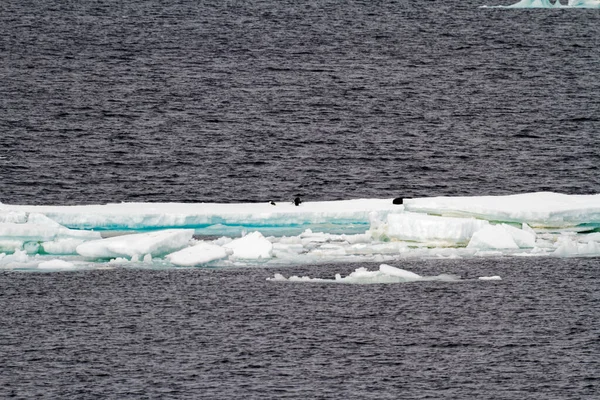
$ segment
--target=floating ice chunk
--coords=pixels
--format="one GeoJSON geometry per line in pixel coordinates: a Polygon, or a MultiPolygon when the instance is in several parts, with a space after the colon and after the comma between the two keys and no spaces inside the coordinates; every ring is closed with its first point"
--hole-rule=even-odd
{"type": "Polygon", "coordinates": [[[381,264],[378,270],[370,271],[363,267],[358,268],[347,276],[343,277],[339,274],[335,274],[334,279],[313,278],[306,276],[299,277],[293,276],[286,278],[280,274],[275,274],[273,278],[267,278],[267,280],[276,281],[303,282],[329,283],[364,284],[387,283],[397,283],[423,281],[458,281],[460,278],[454,275],[443,274],[431,277],[423,277],[412,272],[384,264],[381,264]]]}
{"type": "Polygon", "coordinates": [[[503,279],[499,276],[483,276],[485,277],[481,277],[477,278],[480,280],[487,281],[499,280],[501,280],[503,279]]]}
{"type": "Polygon", "coordinates": [[[7,267],[12,267],[18,264],[25,264],[31,261],[25,250],[15,249],[13,253],[8,255],[4,253],[0,253],[0,267],[6,268],[7,267]]]}
{"type": "Polygon", "coordinates": [[[565,235],[558,238],[558,240],[556,244],[557,248],[552,254],[552,255],[560,257],[596,256],[600,256],[600,243],[593,240],[589,240],[585,243],[580,243],[577,241],[577,237],[565,235]]]}
{"type": "Polygon", "coordinates": [[[273,253],[273,244],[268,240],[259,232],[253,232],[222,246],[233,251],[233,256],[242,259],[267,259],[272,257],[273,253]]]}
{"type": "Polygon", "coordinates": [[[508,8],[552,8],[553,4],[548,0],[522,0],[512,5],[505,7],[508,8]]]}
{"type": "Polygon", "coordinates": [[[474,233],[490,223],[472,218],[455,218],[435,216],[407,212],[400,214],[391,214],[387,216],[387,236],[395,239],[426,242],[427,241],[444,241],[452,243],[467,243],[474,233]]]}
{"type": "Polygon", "coordinates": [[[417,280],[422,278],[421,276],[410,271],[405,270],[385,264],[381,264],[379,270],[383,273],[392,276],[400,277],[407,280],[417,280]]]}
{"type": "MultiPolygon", "coordinates": [[[[519,248],[531,248],[535,247],[536,243],[536,235],[527,230],[519,229],[507,224],[501,224],[502,228],[508,233],[509,233],[519,248]]],[[[526,224],[523,225],[527,226],[526,224]]]]}
{"type": "Polygon", "coordinates": [[[226,258],[231,251],[228,252],[225,248],[217,245],[202,241],[193,246],[185,248],[176,252],[169,254],[165,258],[175,265],[185,267],[192,267],[205,264],[218,259],[226,258]]]}
{"type": "Polygon", "coordinates": [[[194,230],[190,229],[172,229],[152,232],[119,236],[98,240],[83,243],[76,248],[77,253],[87,258],[100,259],[105,259],[123,257],[139,258],[141,255],[150,254],[153,256],[159,256],[176,251],[186,246],[194,234],[194,230]]]}
{"type": "Polygon", "coordinates": [[[38,264],[38,268],[41,269],[62,270],[69,269],[73,269],[76,267],[73,263],[62,260],[56,259],[53,260],[45,261],[38,264]]]}
{"type": "Polygon", "coordinates": [[[504,227],[497,225],[489,225],[474,233],[467,247],[469,249],[518,249],[519,247],[515,242],[512,236],[504,227]]]}
{"type": "Polygon", "coordinates": [[[579,8],[600,8],[600,1],[596,0],[569,0],[568,2],[568,6],[570,7],[579,8]]]}

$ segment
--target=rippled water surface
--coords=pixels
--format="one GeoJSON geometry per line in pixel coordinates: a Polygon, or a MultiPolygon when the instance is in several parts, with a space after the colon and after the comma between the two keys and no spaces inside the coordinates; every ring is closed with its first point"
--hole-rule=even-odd
{"type": "Polygon", "coordinates": [[[598,397],[599,278],[598,259],[571,260],[510,258],[481,260],[407,261],[401,266],[426,276],[453,272],[467,279],[459,282],[417,282],[401,284],[357,285],[270,282],[264,279],[276,272],[332,278],[337,271],[345,275],[354,267],[327,266],[277,269],[191,270],[117,270],[48,274],[0,273],[2,362],[0,366],[0,396],[71,398],[285,398],[384,398],[589,399],[598,397]],[[499,274],[504,280],[483,282],[468,278],[499,274]]]}
{"type": "MultiPolygon", "coordinates": [[[[208,1],[1,1],[0,9],[0,202],[14,204],[83,204],[128,201],[258,201],[289,199],[300,193],[306,201],[374,197],[505,194],[546,190],[576,194],[600,193],[600,10],[501,10],[477,8],[500,1],[208,1]]],[[[382,285],[349,285],[267,282],[274,272],[328,278],[371,264],[237,269],[103,270],[62,273],[0,273],[0,398],[324,398],[591,399],[599,397],[598,257],[573,259],[501,257],[464,260],[407,260],[395,265],[428,276],[451,273],[467,276],[462,282],[422,282],[382,285]],[[500,274],[502,281],[479,282],[472,278],[500,274]]]]}
{"type": "Polygon", "coordinates": [[[478,8],[500,1],[427,2],[423,1],[247,1],[133,1],[27,2],[8,0],[0,4],[0,64],[2,111],[0,118],[0,174],[3,186],[0,198],[3,203],[76,204],[121,201],[230,201],[286,199],[300,193],[314,200],[374,197],[501,194],[545,190],[573,193],[600,192],[600,80],[595,73],[600,59],[600,12],[596,10],[499,10],[478,8]]]}

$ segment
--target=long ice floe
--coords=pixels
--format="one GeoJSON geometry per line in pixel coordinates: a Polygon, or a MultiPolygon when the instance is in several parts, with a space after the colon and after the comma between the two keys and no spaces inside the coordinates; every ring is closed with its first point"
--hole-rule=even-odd
{"type": "Polygon", "coordinates": [[[276,204],[177,204],[130,203],[86,206],[19,206],[0,204],[0,268],[43,270],[146,265],[160,268],[205,266],[290,265],[327,263],[386,262],[408,258],[447,258],[521,256],[593,257],[600,255],[600,195],[568,195],[553,193],[530,193],[506,196],[446,197],[405,199],[404,205],[394,205],[391,199],[371,199],[302,203],[299,207],[287,202],[276,204]],[[57,259],[74,265],[60,264],[57,259]]]}
{"type": "MultiPolygon", "coordinates": [[[[281,274],[277,273],[271,278],[266,279],[270,281],[285,282],[301,282],[324,283],[362,284],[400,283],[424,281],[433,281],[454,282],[462,280],[459,276],[448,274],[443,274],[435,276],[421,276],[413,272],[402,269],[385,264],[381,264],[378,270],[370,271],[363,267],[357,268],[355,271],[344,277],[337,273],[333,279],[321,278],[313,278],[306,276],[292,276],[286,278],[281,274]]],[[[502,280],[498,275],[491,277],[480,277],[479,280],[502,280]]]]}

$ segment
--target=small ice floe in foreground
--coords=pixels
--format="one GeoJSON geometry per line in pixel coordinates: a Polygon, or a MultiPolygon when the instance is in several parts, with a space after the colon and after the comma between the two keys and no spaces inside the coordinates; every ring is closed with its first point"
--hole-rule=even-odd
{"type": "Polygon", "coordinates": [[[459,281],[460,277],[455,275],[443,274],[436,276],[421,276],[410,271],[405,270],[382,263],[377,271],[370,271],[363,267],[358,268],[347,276],[343,278],[340,274],[336,274],[334,279],[313,278],[306,276],[301,277],[293,276],[286,278],[283,275],[276,273],[273,278],[267,278],[267,280],[274,281],[305,282],[336,283],[359,284],[396,283],[423,281],[459,281]]]}
{"type": "Polygon", "coordinates": [[[483,276],[485,277],[480,277],[477,279],[484,281],[488,281],[501,280],[503,279],[499,276],[491,276],[487,277],[483,276]]]}

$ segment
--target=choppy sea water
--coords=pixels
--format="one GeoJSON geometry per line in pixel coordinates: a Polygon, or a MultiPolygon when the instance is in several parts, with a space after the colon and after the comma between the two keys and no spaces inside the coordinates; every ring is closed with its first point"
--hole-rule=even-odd
{"type": "Polygon", "coordinates": [[[268,282],[264,278],[276,272],[331,278],[336,272],[349,273],[352,267],[328,266],[276,269],[117,270],[43,274],[1,273],[0,278],[2,361],[0,365],[0,396],[64,398],[248,398],[423,399],[430,398],[529,399],[590,399],[598,397],[599,277],[598,259],[508,259],[407,261],[405,267],[424,275],[457,273],[467,280],[459,282],[417,282],[402,284],[358,285],[268,282]],[[503,281],[476,281],[468,278],[498,273],[503,281]]]}
{"type": "Polygon", "coordinates": [[[595,74],[600,56],[600,14],[597,9],[503,10],[478,8],[483,5],[498,5],[501,1],[391,2],[275,1],[226,2],[220,1],[137,1],[25,2],[8,0],[0,5],[0,49],[4,55],[0,64],[2,109],[0,144],[1,202],[17,204],[76,204],[127,201],[260,201],[288,199],[299,193],[314,201],[370,197],[505,194],[546,190],[570,193],[600,192],[600,112],[600,81],[595,74]]]}
{"type": "MultiPolygon", "coordinates": [[[[23,2],[10,0],[0,3],[0,202],[15,204],[83,204],[126,201],[203,201],[226,202],[280,200],[302,194],[305,201],[374,197],[506,194],[544,190],[574,193],[600,193],[600,82],[595,75],[600,57],[600,13],[596,10],[498,10],[477,8],[501,2],[406,2],[252,1],[248,2],[138,1],[23,2]]],[[[38,274],[4,272],[0,276],[0,397],[223,398],[594,398],[598,396],[598,259],[502,258],[462,260],[407,260],[398,266],[426,276],[456,272],[468,281],[358,286],[268,282],[275,272],[327,278],[372,264],[205,270],[117,270],[38,274]],[[480,282],[467,279],[487,275],[502,275],[503,281],[480,282]]]]}

